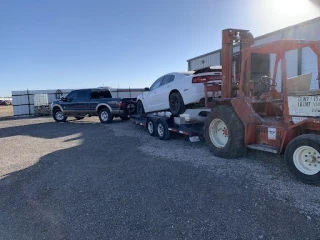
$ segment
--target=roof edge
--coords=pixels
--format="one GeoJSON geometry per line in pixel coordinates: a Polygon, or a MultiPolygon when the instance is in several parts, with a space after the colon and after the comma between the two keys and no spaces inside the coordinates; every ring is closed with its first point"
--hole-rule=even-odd
{"type": "MultiPolygon", "coordinates": [[[[320,17],[315,18],[311,19],[310,19],[306,21],[290,26],[284,28],[271,32],[264,34],[253,39],[258,40],[259,40],[263,38],[267,37],[274,34],[281,33],[279,32],[285,31],[306,25],[310,23],[320,21],[320,17]]],[[[189,62],[196,59],[210,55],[217,52],[221,51],[221,49],[220,49],[207,53],[198,56],[187,60],[187,62],[189,62]]]]}
{"type": "Polygon", "coordinates": [[[221,49],[219,49],[214,51],[198,56],[187,60],[188,63],[190,61],[198,58],[207,56],[221,51],[221,49]]]}

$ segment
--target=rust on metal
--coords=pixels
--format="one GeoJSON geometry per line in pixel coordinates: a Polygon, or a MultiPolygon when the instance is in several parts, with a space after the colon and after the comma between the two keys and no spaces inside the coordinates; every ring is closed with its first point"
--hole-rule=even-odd
{"type": "Polygon", "coordinates": [[[306,133],[315,133],[320,134],[320,92],[312,94],[319,97],[319,107],[318,100],[313,100],[306,103],[299,103],[302,98],[294,97],[288,97],[288,93],[286,63],[285,53],[292,50],[306,48],[310,48],[317,57],[318,76],[317,77],[319,88],[320,90],[320,41],[288,40],[280,40],[265,44],[251,47],[254,42],[253,37],[248,30],[234,29],[226,29],[222,31],[222,84],[220,85],[207,82],[204,84],[205,98],[205,106],[213,108],[218,105],[225,104],[231,105],[245,127],[245,144],[265,144],[279,148],[279,152],[283,152],[288,143],[298,135],[306,133]],[[251,81],[251,54],[274,54],[276,56],[272,78],[266,77],[266,82],[261,81],[260,85],[265,84],[264,92],[256,88],[257,84],[251,81]],[[237,43],[241,46],[240,74],[236,73],[232,74],[233,46],[237,43]],[[276,89],[276,78],[280,60],[281,62],[281,74],[282,88],[281,92],[276,89]],[[299,115],[295,115],[290,112],[289,105],[293,106],[291,101],[296,101],[294,106],[299,110],[299,115]],[[215,98],[217,92],[221,92],[221,97],[215,98]],[[207,96],[212,93],[212,100],[207,96]]]}

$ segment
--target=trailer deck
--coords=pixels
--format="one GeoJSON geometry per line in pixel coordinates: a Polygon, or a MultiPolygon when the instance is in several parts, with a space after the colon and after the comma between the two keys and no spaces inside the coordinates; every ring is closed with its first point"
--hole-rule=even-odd
{"type": "Polygon", "coordinates": [[[162,140],[166,140],[170,138],[170,132],[182,134],[188,136],[190,141],[193,142],[200,141],[200,138],[203,138],[204,134],[204,124],[206,117],[200,115],[206,115],[211,109],[200,108],[195,109],[187,109],[185,113],[178,116],[174,116],[169,112],[156,112],[143,115],[132,115],[130,116],[132,123],[146,127],[149,134],[153,136],[158,136],[162,140]]]}

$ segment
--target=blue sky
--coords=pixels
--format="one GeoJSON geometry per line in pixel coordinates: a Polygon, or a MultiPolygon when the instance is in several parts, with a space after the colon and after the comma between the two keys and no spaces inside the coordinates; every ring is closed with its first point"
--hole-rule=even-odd
{"type": "Polygon", "coordinates": [[[143,87],[150,86],[155,79],[168,72],[187,70],[187,59],[221,48],[221,30],[227,28],[241,28],[250,30],[255,37],[293,24],[320,16],[320,11],[307,0],[287,0],[131,0],[119,0],[115,1],[101,0],[0,0],[0,96],[10,96],[12,90],[39,89],[87,88],[100,86],[123,87],[143,87]],[[308,8],[303,7],[307,3],[308,8]]]}

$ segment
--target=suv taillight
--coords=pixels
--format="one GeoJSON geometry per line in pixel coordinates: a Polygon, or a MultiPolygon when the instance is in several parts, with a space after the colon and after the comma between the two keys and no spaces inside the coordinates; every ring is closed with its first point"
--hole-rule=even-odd
{"type": "Polygon", "coordinates": [[[221,75],[209,75],[207,76],[201,76],[195,77],[192,79],[192,83],[201,83],[211,81],[218,80],[222,80],[222,79],[221,75]]]}

